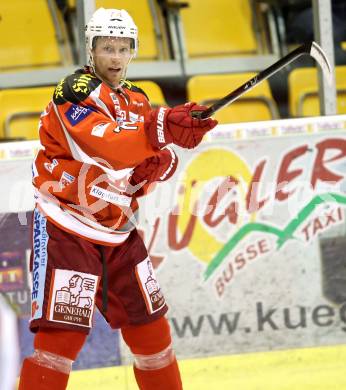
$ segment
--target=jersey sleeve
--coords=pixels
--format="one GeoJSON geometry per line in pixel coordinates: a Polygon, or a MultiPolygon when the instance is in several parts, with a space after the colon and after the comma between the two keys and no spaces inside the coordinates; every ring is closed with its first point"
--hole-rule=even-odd
{"type": "MultiPolygon", "coordinates": [[[[62,81],[55,90],[53,100],[55,113],[65,136],[74,159],[78,161],[89,163],[97,162],[112,169],[119,169],[132,168],[147,158],[156,155],[158,151],[151,146],[145,133],[143,115],[118,125],[109,108],[99,95],[101,87],[101,81],[89,74],[82,74],[74,78],[70,77],[62,81]]],[[[150,109],[150,103],[143,97],[143,114],[147,113],[150,109]]]]}

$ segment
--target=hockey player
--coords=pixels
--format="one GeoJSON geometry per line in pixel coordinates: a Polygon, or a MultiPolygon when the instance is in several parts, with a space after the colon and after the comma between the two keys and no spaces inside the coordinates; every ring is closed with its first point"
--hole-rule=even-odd
{"type": "Polygon", "coordinates": [[[58,390],[66,388],[72,364],[82,347],[92,325],[92,319],[96,304],[112,328],[120,328],[124,340],[134,355],[134,372],[139,388],[147,390],[174,390],[182,388],[178,366],[172,346],[169,323],[164,316],[168,309],[154,274],[146,248],[135,227],[138,204],[136,198],[146,194],[151,184],[169,179],[177,167],[177,156],[167,145],[174,144],[184,148],[193,148],[200,143],[205,133],[218,123],[211,119],[203,120],[192,118],[191,111],[206,109],[191,102],[174,108],[162,107],[152,110],[144,92],[125,79],[128,64],[138,51],[137,28],[129,14],[124,10],[99,8],[86,26],[86,41],[89,63],[86,67],[65,78],[57,85],[52,99],[42,115],[40,125],[40,141],[44,148],[38,154],[33,165],[33,181],[36,193],[36,206],[33,217],[33,247],[31,259],[31,268],[33,280],[30,328],[35,333],[34,354],[24,360],[21,372],[19,390],[41,389],[58,390]]]}

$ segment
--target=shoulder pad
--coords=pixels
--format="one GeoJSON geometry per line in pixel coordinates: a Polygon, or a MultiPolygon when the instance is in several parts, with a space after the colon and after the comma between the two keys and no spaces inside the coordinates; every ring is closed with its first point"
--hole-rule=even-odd
{"type": "Polygon", "coordinates": [[[149,100],[149,99],[146,93],[142,89],[138,87],[134,84],[128,80],[126,80],[122,79],[121,82],[122,87],[125,88],[126,88],[134,92],[138,92],[142,94],[146,97],[147,100],[149,100]]]}
{"type": "Polygon", "coordinates": [[[54,103],[58,104],[63,104],[67,101],[77,104],[87,98],[93,90],[94,90],[101,84],[101,80],[94,76],[89,73],[83,73],[77,70],[77,72],[68,76],[60,81],[56,87],[53,95],[53,99],[54,103]]]}

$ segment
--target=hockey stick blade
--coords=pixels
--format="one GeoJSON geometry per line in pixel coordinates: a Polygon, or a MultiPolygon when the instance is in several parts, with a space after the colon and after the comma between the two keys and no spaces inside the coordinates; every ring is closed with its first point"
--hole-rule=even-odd
{"type": "Polygon", "coordinates": [[[329,84],[331,85],[333,81],[333,74],[331,66],[326,55],[320,46],[316,42],[312,41],[302,45],[259,73],[255,76],[236,89],[217,101],[212,105],[203,111],[192,111],[191,115],[196,118],[205,119],[211,116],[224,107],[227,106],[236,100],[241,96],[252,89],[260,83],[279,71],[301,56],[304,55],[310,55],[320,66],[329,84]]]}
{"type": "Polygon", "coordinates": [[[333,81],[333,75],[332,68],[328,59],[325,53],[322,49],[317,43],[313,41],[311,44],[310,55],[318,63],[322,70],[324,75],[326,78],[329,85],[332,85],[333,81]]]}

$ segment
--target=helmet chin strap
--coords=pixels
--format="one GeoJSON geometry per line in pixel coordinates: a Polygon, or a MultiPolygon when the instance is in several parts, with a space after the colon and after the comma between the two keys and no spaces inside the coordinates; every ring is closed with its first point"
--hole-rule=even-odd
{"type": "Polygon", "coordinates": [[[130,57],[126,66],[123,73],[122,78],[122,79],[126,79],[127,71],[127,69],[130,63],[134,57],[134,55],[130,56],[130,57]]]}

